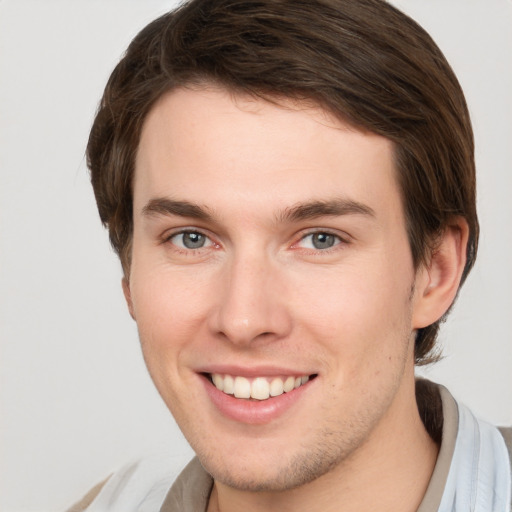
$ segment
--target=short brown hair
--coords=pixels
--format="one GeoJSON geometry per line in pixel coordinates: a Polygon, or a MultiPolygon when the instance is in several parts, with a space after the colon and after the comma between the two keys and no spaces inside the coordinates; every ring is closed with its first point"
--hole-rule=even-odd
{"type": "MultiPolygon", "coordinates": [[[[464,217],[469,225],[467,261],[462,278],[463,282],[475,261],[479,230],[476,212],[474,150],[472,130],[465,99],[457,79],[442,53],[427,33],[414,21],[383,0],[192,0],[149,24],[134,39],[109,79],[91,131],[87,149],[87,159],[101,219],[108,228],[112,245],[120,257],[126,276],[129,270],[133,224],[132,185],[135,161],[142,126],[151,107],[164,93],[177,87],[200,83],[214,83],[235,92],[273,99],[284,97],[313,101],[356,128],[380,134],[394,143],[398,179],[403,201],[412,256],[416,268],[429,259],[436,238],[456,215],[464,217]]],[[[417,364],[431,362],[440,321],[418,331],[415,356],[417,364]]]]}

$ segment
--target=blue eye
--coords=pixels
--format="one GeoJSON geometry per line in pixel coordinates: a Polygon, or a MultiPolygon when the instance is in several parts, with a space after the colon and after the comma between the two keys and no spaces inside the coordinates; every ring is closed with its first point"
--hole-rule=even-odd
{"type": "Polygon", "coordinates": [[[301,239],[300,244],[303,248],[318,250],[324,250],[329,249],[340,243],[341,239],[337,236],[329,233],[323,232],[315,232],[307,235],[301,239]]]}
{"type": "Polygon", "coordinates": [[[190,249],[190,250],[203,248],[212,245],[211,241],[208,237],[201,233],[193,231],[184,231],[171,236],[169,240],[175,245],[183,249],[190,249]]]}

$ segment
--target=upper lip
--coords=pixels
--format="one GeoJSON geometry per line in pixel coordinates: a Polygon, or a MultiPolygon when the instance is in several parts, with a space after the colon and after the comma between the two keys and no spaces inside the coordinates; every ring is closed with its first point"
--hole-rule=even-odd
{"type": "Polygon", "coordinates": [[[216,374],[238,376],[249,378],[253,378],[263,376],[271,377],[286,376],[299,376],[312,375],[317,373],[308,370],[296,369],[291,369],[288,367],[282,367],[266,365],[262,365],[247,367],[232,365],[216,364],[201,367],[196,369],[197,373],[208,374],[216,374]]]}

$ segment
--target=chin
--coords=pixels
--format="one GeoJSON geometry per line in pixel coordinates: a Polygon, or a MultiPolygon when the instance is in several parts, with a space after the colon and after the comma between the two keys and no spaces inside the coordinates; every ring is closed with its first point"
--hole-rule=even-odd
{"type": "Polygon", "coordinates": [[[281,492],[294,489],[309,483],[326,474],[340,464],[347,454],[342,453],[339,446],[334,447],[327,444],[312,450],[305,450],[302,446],[302,452],[293,456],[283,457],[282,452],[275,451],[267,457],[262,457],[260,452],[257,457],[246,453],[231,451],[233,456],[224,457],[220,452],[204,454],[196,451],[201,462],[206,471],[218,482],[237,490],[251,492],[281,492]]]}

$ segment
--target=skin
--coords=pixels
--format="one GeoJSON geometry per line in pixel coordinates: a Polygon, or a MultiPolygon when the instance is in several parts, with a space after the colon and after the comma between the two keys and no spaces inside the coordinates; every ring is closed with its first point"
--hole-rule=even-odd
{"type": "Polygon", "coordinates": [[[213,475],[215,483],[208,510],[309,510],[411,510],[418,508],[434,467],[438,448],[425,431],[418,414],[414,393],[414,330],[438,319],[454,300],[463,266],[468,227],[458,218],[448,227],[428,267],[414,270],[394,168],[392,143],[380,136],[355,130],[318,108],[283,99],[278,105],[209,87],[200,89],[177,89],[163,96],[146,118],[137,155],[134,189],[134,224],[132,266],[123,286],[130,312],[137,323],[145,360],[156,387],[206,469],[213,475]],[[212,404],[199,371],[218,363],[250,369],[261,365],[294,369],[299,374],[316,374],[297,402],[272,421],[255,425],[229,419],[212,404]],[[332,201],[358,206],[331,214],[316,208],[316,215],[289,215],[300,205],[332,201]],[[189,249],[184,244],[183,230],[204,234],[204,247],[189,249]],[[332,247],[316,249],[312,233],[330,233],[332,247]],[[163,199],[196,206],[165,211],[163,199]]]}

